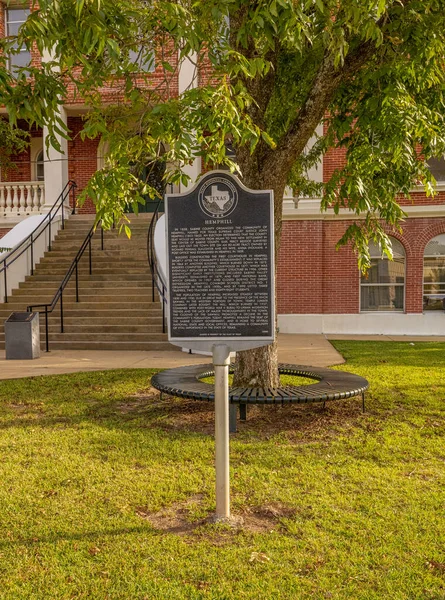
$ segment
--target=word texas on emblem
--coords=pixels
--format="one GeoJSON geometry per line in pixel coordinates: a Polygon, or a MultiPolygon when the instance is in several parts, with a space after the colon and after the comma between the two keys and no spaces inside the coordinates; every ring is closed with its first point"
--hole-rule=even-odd
{"type": "Polygon", "coordinates": [[[200,191],[198,201],[203,212],[207,215],[214,218],[220,218],[227,217],[236,207],[238,200],[238,194],[234,185],[229,181],[220,177],[214,177],[207,181],[200,191]]]}

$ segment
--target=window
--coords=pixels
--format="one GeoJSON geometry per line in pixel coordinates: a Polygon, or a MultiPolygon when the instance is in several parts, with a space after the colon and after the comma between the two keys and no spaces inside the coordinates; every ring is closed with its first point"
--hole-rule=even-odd
{"type": "MultiPolygon", "coordinates": [[[[225,141],[225,151],[226,157],[230,159],[234,162],[236,163],[236,152],[231,142],[227,141],[225,141]]],[[[217,164],[214,168],[219,170],[228,171],[229,171],[229,167],[225,164],[217,164]]]]}
{"type": "Polygon", "coordinates": [[[440,158],[432,158],[428,160],[428,165],[431,172],[434,177],[438,183],[445,183],[445,157],[440,158]]]}
{"type": "Polygon", "coordinates": [[[371,266],[366,275],[362,275],[361,280],[361,311],[404,311],[405,271],[405,252],[402,244],[396,238],[391,238],[393,256],[393,260],[389,260],[386,256],[382,256],[382,251],[380,247],[374,243],[370,243],[371,266]]]}
{"type": "Polygon", "coordinates": [[[36,179],[38,181],[44,181],[44,151],[42,150],[37,154],[36,159],[36,167],[35,165],[36,179]]]}
{"type": "Polygon", "coordinates": [[[430,240],[425,249],[424,256],[424,266],[423,270],[424,276],[423,299],[424,310],[443,310],[445,307],[445,234],[442,234],[430,240]]]}
{"type": "MultiPolygon", "coordinates": [[[[30,13],[29,9],[18,7],[6,8],[6,36],[16,36],[21,26],[26,20],[30,13]]],[[[12,73],[17,72],[17,69],[21,67],[25,67],[29,65],[31,61],[31,54],[26,48],[22,47],[19,48],[18,44],[14,44],[14,48],[18,50],[18,53],[10,54],[9,59],[9,68],[12,73]]]]}
{"type": "Polygon", "coordinates": [[[129,61],[133,64],[138,67],[138,72],[153,72],[155,69],[155,56],[153,50],[145,51],[141,45],[137,50],[129,50],[129,61]]]}

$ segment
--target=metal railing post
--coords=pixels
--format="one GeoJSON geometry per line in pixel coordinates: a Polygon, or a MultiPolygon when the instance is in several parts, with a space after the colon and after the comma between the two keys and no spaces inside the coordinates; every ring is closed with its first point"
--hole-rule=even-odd
{"type": "Polygon", "coordinates": [[[165,333],[165,288],[163,284],[162,288],[163,292],[162,293],[162,300],[161,298],[162,304],[162,317],[163,333],[165,333]]]}
{"type": "Polygon", "coordinates": [[[33,246],[33,233],[31,233],[31,243],[30,247],[31,259],[31,275],[35,274],[34,273],[34,265],[33,246]]]}
{"type": "Polygon", "coordinates": [[[104,248],[104,233],[103,228],[101,223],[101,249],[103,252],[104,248]]]}
{"type": "Polygon", "coordinates": [[[89,246],[89,274],[92,275],[92,254],[91,241],[91,237],[90,235],[88,244],[89,246]]]}
{"type": "Polygon", "coordinates": [[[76,207],[75,190],[75,186],[72,186],[73,205],[73,207],[72,214],[75,215],[76,213],[76,207]]]}
{"type": "Polygon", "coordinates": [[[76,302],[79,302],[79,295],[78,276],[78,262],[76,258],[75,269],[75,276],[76,294],[76,302]]]}
{"type": "Polygon", "coordinates": [[[63,291],[61,291],[60,298],[60,316],[61,324],[60,322],[61,328],[61,333],[64,333],[64,328],[63,309],[63,291]]]}
{"type": "Polygon", "coordinates": [[[46,304],[45,309],[45,322],[46,342],[46,352],[49,352],[49,336],[48,317],[48,307],[46,304]]]}
{"type": "Polygon", "coordinates": [[[51,216],[50,214],[49,221],[49,234],[48,245],[48,249],[50,252],[52,248],[51,247],[52,242],[51,239],[51,225],[52,221],[51,216]]]}
{"type": "Polygon", "coordinates": [[[6,260],[3,261],[4,269],[4,303],[8,303],[7,281],[7,269],[6,260]]]}

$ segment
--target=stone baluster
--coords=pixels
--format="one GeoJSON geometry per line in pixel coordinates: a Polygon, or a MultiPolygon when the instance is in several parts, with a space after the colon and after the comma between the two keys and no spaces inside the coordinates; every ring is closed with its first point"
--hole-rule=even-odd
{"type": "Polygon", "coordinates": [[[7,186],[6,189],[6,200],[5,205],[6,203],[6,208],[5,213],[9,215],[12,211],[12,199],[13,191],[11,186],[7,186]]]}
{"type": "Polygon", "coordinates": [[[19,213],[19,187],[17,184],[11,186],[11,211],[14,215],[15,214],[19,213]]]}
{"type": "Polygon", "coordinates": [[[31,214],[32,212],[33,202],[33,198],[35,194],[35,187],[37,187],[33,184],[29,184],[27,187],[26,200],[25,208],[26,214],[31,214]]]}
{"type": "Polygon", "coordinates": [[[0,214],[4,214],[6,210],[6,202],[5,191],[5,187],[0,185],[0,214]]]}
{"type": "Polygon", "coordinates": [[[26,212],[26,190],[28,186],[26,186],[22,184],[17,186],[18,190],[17,205],[17,210],[18,214],[25,214],[26,212]]]}
{"type": "Polygon", "coordinates": [[[40,215],[42,213],[42,209],[45,204],[45,186],[43,182],[42,181],[39,185],[39,192],[37,196],[38,200],[37,211],[40,215]]]}

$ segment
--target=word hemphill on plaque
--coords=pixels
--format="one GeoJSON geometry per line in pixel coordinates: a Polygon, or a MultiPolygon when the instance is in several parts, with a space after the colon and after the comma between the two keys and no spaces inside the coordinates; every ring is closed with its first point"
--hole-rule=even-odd
{"type": "Polygon", "coordinates": [[[226,343],[234,350],[266,345],[274,340],[275,321],[274,300],[274,257],[273,192],[248,190],[237,178],[227,172],[215,171],[205,175],[193,189],[183,194],[166,195],[166,215],[168,290],[168,323],[169,341],[174,344],[198,350],[210,350],[215,343],[226,343]]]}

